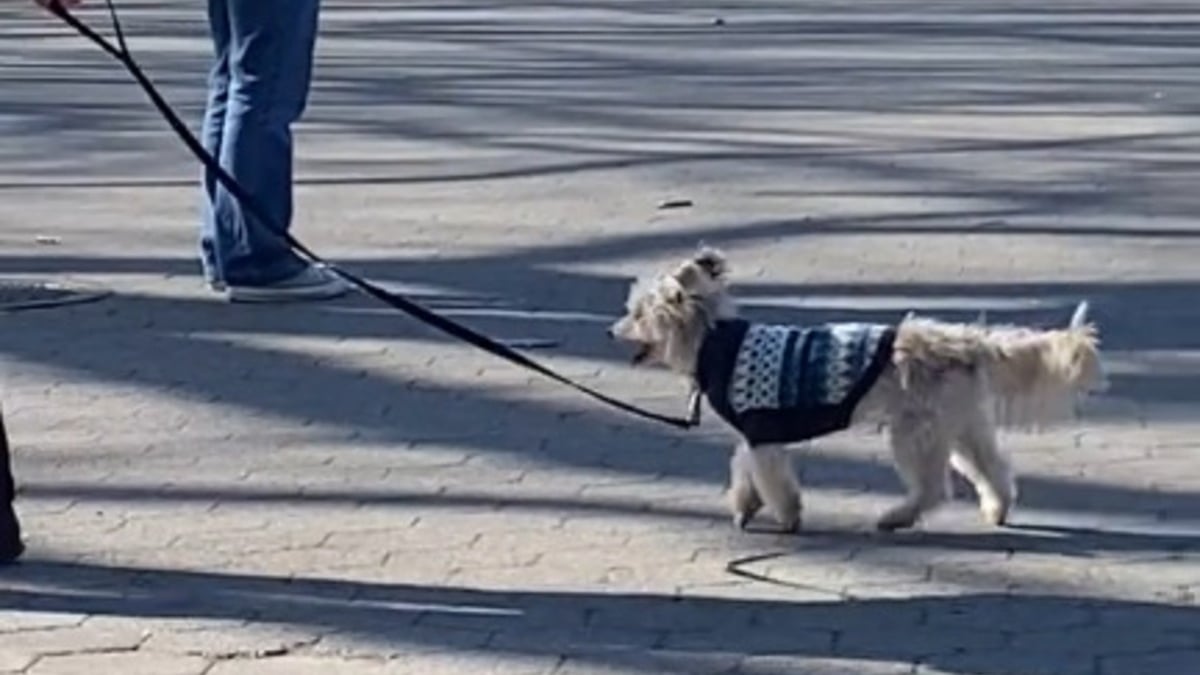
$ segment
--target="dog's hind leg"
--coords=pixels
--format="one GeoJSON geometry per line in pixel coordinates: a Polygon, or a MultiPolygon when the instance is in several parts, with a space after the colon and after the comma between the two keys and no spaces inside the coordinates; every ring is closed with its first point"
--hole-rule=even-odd
{"type": "Polygon", "coordinates": [[[753,466],[754,460],[751,449],[744,443],[739,443],[730,459],[730,486],[727,493],[728,504],[736,527],[743,530],[762,507],[764,503],[754,485],[753,474],[753,466]]]}
{"type": "Polygon", "coordinates": [[[785,446],[779,445],[763,445],[750,449],[749,454],[751,458],[751,475],[754,486],[765,505],[776,519],[784,531],[793,532],[799,530],[801,518],[801,501],[799,484],[793,471],[785,446]]]}
{"type": "Polygon", "coordinates": [[[924,414],[900,414],[891,424],[890,438],[897,470],[907,489],[907,497],[901,504],[885,512],[877,522],[877,529],[884,531],[892,531],[913,526],[923,514],[931,510],[946,500],[950,493],[949,484],[949,443],[940,422],[924,414]]]}
{"type": "Polygon", "coordinates": [[[995,428],[987,411],[980,409],[968,418],[957,439],[957,446],[951,457],[951,464],[955,470],[967,478],[973,485],[978,496],[980,509],[985,519],[995,525],[1003,525],[1017,496],[1017,489],[1010,461],[998,447],[995,428]]]}

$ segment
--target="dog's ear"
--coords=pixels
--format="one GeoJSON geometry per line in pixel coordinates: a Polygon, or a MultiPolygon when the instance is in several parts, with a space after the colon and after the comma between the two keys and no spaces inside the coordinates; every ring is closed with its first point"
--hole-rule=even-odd
{"type": "Polygon", "coordinates": [[[719,251],[710,247],[702,246],[695,256],[681,264],[673,276],[685,290],[696,291],[704,291],[712,289],[714,284],[723,285],[728,271],[728,266],[724,255],[719,251]]]}
{"type": "Polygon", "coordinates": [[[695,261],[689,261],[684,263],[679,267],[671,278],[681,290],[687,290],[698,291],[703,288],[707,288],[711,281],[710,275],[695,261]]]}
{"type": "Polygon", "coordinates": [[[724,281],[728,273],[728,265],[725,255],[720,251],[706,245],[702,245],[693,260],[697,267],[704,272],[714,281],[724,281]]]}
{"type": "Polygon", "coordinates": [[[668,276],[663,279],[660,288],[660,292],[663,299],[670,305],[682,305],[687,295],[687,286],[677,275],[673,276],[668,276]]]}

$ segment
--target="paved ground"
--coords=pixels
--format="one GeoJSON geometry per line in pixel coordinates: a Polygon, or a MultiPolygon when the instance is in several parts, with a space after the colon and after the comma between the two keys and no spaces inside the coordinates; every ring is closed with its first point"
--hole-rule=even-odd
{"type": "MultiPolygon", "coordinates": [[[[810,530],[797,538],[731,532],[718,502],[729,438],[715,424],[686,435],[632,421],[359,300],[320,307],[231,308],[204,294],[192,258],[195,168],[121,74],[85,45],[16,2],[0,11],[0,273],[99,282],[116,295],[93,306],[0,315],[0,357],[31,551],[26,564],[0,572],[0,671],[46,674],[602,673],[1178,675],[1200,672],[1200,463],[1197,458],[1200,327],[1196,168],[1200,149],[1200,11],[1183,1],[840,2],[611,0],[407,3],[327,2],[317,88],[301,138],[300,235],[321,251],[500,337],[557,339],[541,357],[605,390],[675,413],[682,388],[668,376],[632,372],[601,333],[631,278],[708,240],[732,252],[742,293],[756,317],[896,317],[909,307],[962,317],[1064,322],[1075,299],[1090,298],[1104,329],[1115,386],[1074,429],[1007,440],[1024,472],[1024,502],[1010,530],[984,528],[964,501],[908,536],[874,537],[866,527],[899,491],[877,435],[834,437],[803,457],[810,530]],[[692,209],[657,210],[669,198],[694,199],[692,209]]],[[[196,119],[206,50],[195,2],[123,2],[133,45],[173,101],[196,119]]]]}

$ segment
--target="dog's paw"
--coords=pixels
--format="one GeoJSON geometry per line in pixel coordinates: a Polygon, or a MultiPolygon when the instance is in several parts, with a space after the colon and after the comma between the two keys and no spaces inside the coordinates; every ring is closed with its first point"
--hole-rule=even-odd
{"type": "Polygon", "coordinates": [[[917,510],[907,505],[890,510],[880,517],[876,524],[876,529],[881,532],[893,532],[898,530],[911,528],[915,525],[919,515],[917,510]]]}
{"type": "Polygon", "coordinates": [[[730,489],[725,496],[733,519],[734,526],[744,531],[763,506],[763,503],[757,494],[751,489],[730,489]]]}
{"type": "Polygon", "coordinates": [[[740,530],[746,530],[756,513],[751,511],[747,511],[733,514],[733,523],[736,528],[740,530]]]}
{"type": "Polygon", "coordinates": [[[881,519],[876,522],[876,529],[878,532],[889,533],[895,532],[899,530],[911,528],[916,523],[910,522],[904,522],[894,519],[881,519]]]}
{"type": "Polygon", "coordinates": [[[802,523],[802,510],[799,501],[787,505],[786,508],[774,509],[772,514],[779,526],[782,533],[796,533],[800,531],[802,523]]]}
{"type": "Polygon", "coordinates": [[[802,520],[798,514],[794,519],[781,523],[780,528],[781,533],[786,534],[798,534],[802,528],[802,520]]]}
{"type": "Polygon", "coordinates": [[[980,504],[980,511],[986,523],[999,527],[1006,525],[1008,519],[1010,507],[1006,504],[999,502],[985,502],[980,504]]]}
{"type": "Polygon", "coordinates": [[[746,502],[736,504],[732,510],[733,514],[733,523],[736,528],[742,530],[746,530],[751,522],[762,508],[761,502],[756,499],[746,502]]]}

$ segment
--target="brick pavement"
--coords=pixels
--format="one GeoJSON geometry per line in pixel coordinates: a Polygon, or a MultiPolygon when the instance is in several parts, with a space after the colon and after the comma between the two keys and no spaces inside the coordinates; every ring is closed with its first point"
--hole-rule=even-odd
{"type": "MultiPolygon", "coordinates": [[[[300,235],[320,250],[501,337],[547,337],[560,343],[540,356],[606,390],[673,412],[682,404],[680,384],[662,374],[633,373],[601,335],[631,276],[708,241],[730,249],[748,310],[764,317],[894,317],[911,306],[949,316],[1063,322],[1077,297],[1090,298],[1104,330],[1115,385],[1073,429],[1007,439],[1023,472],[1023,501],[1012,529],[990,530],[960,501],[911,534],[880,538],[866,528],[899,489],[877,436],[856,432],[825,441],[799,458],[807,484],[808,530],[798,537],[732,532],[718,502],[729,438],[714,424],[687,435],[636,423],[358,300],[317,307],[229,307],[205,295],[192,262],[195,169],[119,73],[80,43],[19,4],[0,9],[0,274],[48,276],[106,285],[117,295],[94,306],[0,315],[0,359],[31,552],[26,564],[0,572],[0,672],[240,675],[244,673],[780,673],[1047,675],[1187,675],[1200,664],[1200,466],[1196,462],[1198,201],[1194,188],[1198,14],[1180,2],[981,2],[963,6],[895,1],[719,4],[634,0],[501,4],[465,0],[435,5],[328,2],[314,105],[301,130],[300,235]],[[695,200],[692,209],[659,211],[656,204],[676,196],[695,200]],[[725,571],[736,558],[746,573],[774,578],[774,585],[725,571]]],[[[195,117],[205,48],[197,14],[178,1],[128,2],[125,14],[134,47],[170,97],[195,117]]]]}

